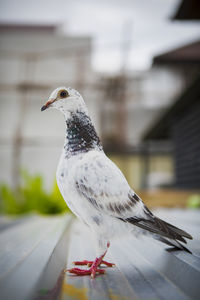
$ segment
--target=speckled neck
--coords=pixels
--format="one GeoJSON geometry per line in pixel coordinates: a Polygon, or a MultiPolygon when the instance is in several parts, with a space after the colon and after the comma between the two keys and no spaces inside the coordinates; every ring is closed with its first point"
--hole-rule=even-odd
{"type": "Polygon", "coordinates": [[[68,158],[74,155],[81,153],[87,152],[91,150],[97,150],[102,151],[102,146],[99,138],[97,134],[90,118],[86,113],[82,112],[77,112],[75,113],[71,113],[69,117],[66,120],[66,127],[67,125],[66,134],[66,138],[64,146],[65,152],[65,158],[68,158]]]}

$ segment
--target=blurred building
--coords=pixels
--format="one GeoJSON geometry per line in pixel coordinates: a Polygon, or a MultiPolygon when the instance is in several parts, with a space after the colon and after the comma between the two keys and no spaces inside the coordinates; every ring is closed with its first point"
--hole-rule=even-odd
{"type": "Polygon", "coordinates": [[[174,163],[174,180],[171,184],[171,187],[186,189],[200,189],[200,163],[199,159],[200,145],[200,126],[200,72],[200,41],[195,42],[184,46],[154,58],[154,65],[165,68],[165,67],[176,74],[180,79],[182,87],[182,91],[174,103],[170,105],[166,112],[160,116],[160,118],[153,123],[144,136],[144,140],[148,146],[148,142],[154,145],[155,147],[164,141],[170,144],[173,150],[172,155],[174,163]]]}
{"type": "Polygon", "coordinates": [[[174,20],[185,21],[189,21],[187,20],[194,21],[200,20],[200,4],[199,0],[181,0],[178,7],[176,12],[172,19],[174,20]]]}
{"type": "Polygon", "coordinates": [[[169,108],[175,104],[177,100],[191,83],[195,80],[200,71],[200,42],[196,41],[192,43],[167,52],[157,56],[153,60],[152,68],[146,72],[123,74],[114,77],[104,78],[104,104],[102,107],[102,132],[104,144],[108,153],[118,162],[125,173],[136,188],[147,187],[170,186],[174,186],[175,170],[176,164],[174,163],[173,144],[171,140],[165,138],[157,140],[157,142],[148,139],[143,140],[143,136],[153,127],[156,132],[157,121],[169,108]]]}
{"type": "MultiPolygon", "coordinates": [[[[17,184],[19,180],[19,172],[22,167],[33,173],[39,173],[44,175],[47,186],[51,186],[53,180],[63,141],[65,127],[62,116],[56,111],[40,112],[40,108],[52,90],[56,87],[64,85],[75,87],[81,92],[88,106],[92,118],[102,139],[107,152],[123,171],[131,184],[138,188],[144,185],[143,180],[145,169],[144,150],[141,144],[141,138],[144,131],[167,105],[172,95],[177,92],[178,84],[173,77],[160,70],[130,74],[120,74],[114,77],[104,76],[93,72],[90,65],[92,49],[90,37],[65,36],[58,27],[51,25],[15,25],[1,24],[0,29],[0,111],[0,160],[1,166],[0,181],[17,184]],[[159,85],[156,83],[159,77],[159,85]]],[[[161,154],[162,164],[158,163],[160,157],[153,157],[153,166],[171,170],[171,163],[166,155],[166,150],[161,154]]]]}
{"type": "Polygon", "coordinates": [[[106,150],[123,171],[132,185],[137,189],[171,184],[173,180],[173,161],[171,144],[167,141],[161,141],[155,148],[153,143],[147,145],[143,142],[142,138],[144,134],[151,125],[167,108],[176,98],[181,92],[183,88],[183,83],[179,73],[173,71],[169,68],[165,66],[154,66],[149,70],[144,72],[130,73],[122,74],[114,77],[104,78],[104,104],[101,111],[102,119],[101,125],[103,139],[106,150]]]}
{"type": "Polygon", "coordinates": [[[199,75],[200,71],[200,39],[191,43],[182,46],[157,56],[153,60],[153,68],[165,69],[167,73],[168,72],[170,76],[173,75],[176,79],[176,83],[179,78],[179,92],[183,90],[193,82],[195,78],[199,75]]]}
{"type": "Polygon", "coordinates": [[[48,111],[48,113],[41,113],[40,108],[53,89],[59,86],[71,86],[78,89],[84,95],[91,114],[99,129],[98,114],[98,102],[96,99],[98,91],[93,91],[90,87],[94,81],[94,75],[91,69],[91,38],[65,35],[55,25],[23,25],[1,24],[0,27],[0,162],[1,166],[0,181],[17,184],[19,179],[19,171],[20,167],[28,169],[32,173],[42,173],[45,177],[46,181],[50,185],[54,179],[55,171],[63,142],[64,133],[65,127],[62,116],[56,111],[48,111]]]}
{"type": "Polygon", "coordinates": [[[160,114],[176,97],[182,91],[182,83],[179,75],[165,67],[154,67],[147,71],[122,74],[112,77],[106,77],[103,79],[105,88],[104,89],[104,104],[102,107],[103,122],[102,123],[102,133],[105,145],[107,146],[109,150],[114,152],[119,150],[122,140],[123,142],[123,149],[132,149],[140,145],[144,132],[149,126],[160,114]]]}
{"type": "Polygon", "coordinates": [[[145,140],[153,140],[155,144],[156,142],[159,143],[159,140],[165,140],[170,141],[173,145],[173,152],[175,167],[175,180],[173,184],[173,187],[184,189],[200,189],[200,159],[199,155],[200,151],[200,75],[192,84],[190,87],[185,89],[182,94],[177,100],[162,116],[159,121],[155,123],[153,127],[145,136],[145,140]]]}
{"type": "Polygon", "coordinates": [[[51,110],[41,113],[40,109],[52,90],[59,86],[71,86],[79,90],[83,96],[88,106],[90,114],[101,137],[106,151],[122,170],[132,187],[137,188],[171,185],[174,179],[174,159],[172,153],[172,142],[168,139],[159,139],[159,143],[143,140],[143,136],[152,125],[175,101],[196,76],[199,70],[196,66],[196,60],[199,44],[195,42],[191,49],[183,48],[174,50],[155,57],[152,68],[144,72],[125,72],[125,70],[114,76],[94,73],[91,67],[92,41],[90,37],[83,37],[64,35],[58,26],[51,25],[0,25],[0,151],[0,161],[1,167],[0,180],[16,185],[19,180],[19,172],[22,167],[33,173],[39,173],[45,176],[45,182],[49,188],[55,176],[55,172],[64,139],[65,125],[59,112],[51,110]]]}

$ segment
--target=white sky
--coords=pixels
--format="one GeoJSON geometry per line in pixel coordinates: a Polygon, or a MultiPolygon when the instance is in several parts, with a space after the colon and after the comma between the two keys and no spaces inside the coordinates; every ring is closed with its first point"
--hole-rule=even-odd
{"type": "Polygon", "coordinates": [[[92,61],[94,68],[99,71],[117,71],[120,67],[122,63],[122,56],[126,58],[126,65],[128,69],[139,70],[145,69],[150,66],[152,57],[155,55],[194,40],[200,37],[200,22],[184,22],[170,21],[170,16],[172,16],[180,0],[55,0],[0,0],[0,22],[37,23],[63,24],[68,33],[78,35],[91,35],[93,38],[93,47],[94,51],[92,61]],[[128,50],[122,50],[125,42],[128,44],[128,50]]]}

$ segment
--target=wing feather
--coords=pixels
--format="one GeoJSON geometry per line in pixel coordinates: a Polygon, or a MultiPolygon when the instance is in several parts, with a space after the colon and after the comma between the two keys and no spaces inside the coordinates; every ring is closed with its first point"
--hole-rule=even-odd
{"type": "Polygon", "coordinates": [[[137,194],[131,189],[126,180],[124,176],[114,163],[108,159],[105,155],[101,156],[98,155],[88,162],[84,162],[77,168],[76,173],[76,187],[79,192],[97,209],[111,216],[118,217],[122,217],[127,218],[136,215],[145,218],[144,210],[144,206],[141,200],[137,194]]]}
{"type": "Polygon", "coordinates": [[[90,203],[94,207],[105,214],[125,222],[130,223],[144,230],[152,233],[156,236],[163,236],[162,241],[168,241],[167,239],[176,240],[176,246],[180,244],[178,241],[185,243],[187,242],[184,238],[192,239],[192,236],[186,232],[156,217],[152,213],[144,204],[140,198],[129,186],[124,176],[114,163],[107,158],[107,156],[101,153],[102,154],[97,155],[90,160],[81,164],[77,169],[76,180],[76,185],[78,192],[82,194],[90,203]]]}

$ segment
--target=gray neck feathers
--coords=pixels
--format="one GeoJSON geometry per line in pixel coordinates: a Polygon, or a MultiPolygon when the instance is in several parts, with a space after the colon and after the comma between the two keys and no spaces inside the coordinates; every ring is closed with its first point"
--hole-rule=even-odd
{"type": "Polygon", "coordinates": [[[77,113],[72,113],[66,121],[66,127],[67,125],[66,134],[66,140],[64,145],[65,153],[65,157],[68,158],[74,155],[81,153],[87,152],[91,150],[97,150],[102,151],[102,146],[99,138],[96,132],[91,120],[89,116],[83,112],[75,112],[77,113]]]}

